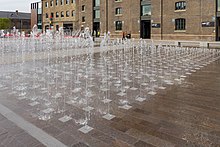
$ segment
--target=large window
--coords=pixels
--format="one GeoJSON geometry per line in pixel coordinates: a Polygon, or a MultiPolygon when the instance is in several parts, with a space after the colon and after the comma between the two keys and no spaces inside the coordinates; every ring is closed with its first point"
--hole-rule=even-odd
{"type": "Polygon", "coordinates": [[[94,18],[100,18],[100,10],[94,10],[94,18]]]}
{"type": "Polygon", "coordinates": [[[121,31],[122,29],[122,21],[116,21],[115,23],[116,31],[121,31]]]}
{"type": "Polygon", "coordinates": [[[182,18],[177,18],[179,19],[175,19],[175,30],[185,30],[186,28],[186,19],[182,18]]]}
{"type": "Polygon", "coordinates": [[[123,8],[119,7],[115,9],[115,14],[117,15],[122,14],[122,9],[123,8]]]}
{"type": "Polygon", "coordinates": [[[66,0],[66,4],[69,4],[69,0],[66,0]]]}
{"type": "Polygon", "coordinates": [[[56,0],[56,3],[54,4],[58,5],[58,0],[56,0]]]}
{"type": "Polygon", "coordinates": [[[185,10],[186,8],[186,2],[184,1],[178,1],[180,2],[176,2],[175,5],[175,10],[185,10]]]}
{"type": "Polygon", "coordinates": [[[48,18],[48,13],[46,13],[45,17],[48,18]]]}
{"type": "Polygon", "coordinates": [[[100,0],[94,0],[94,4],[95,8],[96,6],[100,6],[100,0]]]}
{"type": "Polygon", "coordinates": [[[151,5],[143,5],[142,8],[142,16],[150,16],[151,14],[151,5]]]}
{"type": "Polygon", "coordinates": [[[37,23],[40,24],[42,23],[42,14],[38,14],[38,18],[37,23]]]}
{"type": "Polygon", "coordinates": [[[65,0],[60,0],[60,4],[63,5],[64,1],[65,0]]]}

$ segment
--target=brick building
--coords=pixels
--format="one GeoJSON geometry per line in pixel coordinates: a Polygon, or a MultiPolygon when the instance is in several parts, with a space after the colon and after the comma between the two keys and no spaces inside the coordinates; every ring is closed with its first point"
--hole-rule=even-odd
{"type": "Polygon", "coordinates": [[[181,1],[175,0],[154,0],[151,2],[152,6],[152,15],[151,19],[153,24],[158,24],[162,27],[158,28],[152,28],[151,36],[156,39],[173,40],[173,39],[182,40],[205,40],[212,41],[216,40],[218,35],[217,33],[218,25],[216,16],[217,0],[179,0],[181,1]]]}
{"type": "Polygon", "coordinates": [[[66,30],[71,30],[76,29],[76,17],[75,19],[76,13],[76,1],[74,0],[42,0],[43,18],[43,28],[44,32],[45,30],[50,28],[58,31],[59,27],[63,27],[66,30]]]}
{"type": "Polygon", "coordinates": [[[220,0],[73,0],[56,0],[43,0],[43,16],[44,27],[49,26],[49,18],[51,14],[55,15],[57,11],[59,15],[63,12],[65,17],[53,17],[52,25],[57,24],[61,26],[66,23],[73,23],[76,29],[87,27],[89,27],[93,33],[93,35],[97,35],[99,31],[102,34],[109,31],[112,37],[122,37],[122,34],[131,34],[131,37],[140,38],[170,40],[174,39],[181,40],[207,40],[209,41],[220,40],[220,0]],[[74,9],[74,17],[66,17],[66,10],[70,11],[70,15],[74,9]],[[58,1],[59,5],[50,4],[58,1]],[[59,4],[63,2],[63,6],[59,4]]]}

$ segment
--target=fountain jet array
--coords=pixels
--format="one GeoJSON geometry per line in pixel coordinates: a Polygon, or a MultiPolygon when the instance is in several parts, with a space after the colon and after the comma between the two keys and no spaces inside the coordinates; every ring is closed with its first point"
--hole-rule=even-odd
{"type": "Polygon", "coordinates": [[[90,124],[94,116],[95,118],[110,120],[117,117],[116,112],[119,111],[131,109],[133,104],[145,102],[151,100],[159,92],[173,85],[183,84],[190,75],[200,70],[209,64],[219,59],[220,55],[220,51],[215,49],[180,47],[160,44],[156,46],[153,42],[148,42],[145,40],[123,40],[119,39],[111,40],[106,33],[99,47],[94,47],[93,39],[90,34],[89,27],[82,31],[75,31],[73,36],[66,37],[62,28],[57,32],[53,32],[49,30],[45,33],[40,35],[35,25],[30,37],[25,37],[24,33],[19,33],[14,27],[13,32],[13,37],[0,39],[1,52],[0,69],[0,93],[10,95],[10,99],[15,99],[26,102],[32,108],[30,112],[33,116],[45,121],[55,118],[64,123],[71,120],[80,126],[79,131],[86,133],[90,132],[93,128],[90,124]]]}

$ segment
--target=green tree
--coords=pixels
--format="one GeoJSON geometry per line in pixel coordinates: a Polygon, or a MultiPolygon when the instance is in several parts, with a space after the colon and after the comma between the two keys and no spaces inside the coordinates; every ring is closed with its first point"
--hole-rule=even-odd
{"type": "Polygon", "coordinates": [[[11,26],[11,20],[7,18],[0,18],[0,29],[9,29],[11,26]]]}

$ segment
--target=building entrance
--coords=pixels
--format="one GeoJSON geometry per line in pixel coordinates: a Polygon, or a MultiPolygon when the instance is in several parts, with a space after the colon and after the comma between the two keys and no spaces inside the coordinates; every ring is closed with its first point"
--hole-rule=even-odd
{"type": "Polygon", "coordinates": [[[99,37],[100,33],[100,22],[94,22],[93,25],[93,36],[98,37],[99,37]],[[99,33],[98,34],[98,32],[99,32],[99,33]]]}
{"type": "Polygon", "coordinates": [[[141,37],[141,38],[146,39],[150,39],[151,37],[151,21],[149,20],[142,20],[141,23],[141,35],[140,33],[141,37]]]}
{"type": "Polygon", "coordinates": [[[73,29],[73,24],[63,24],[63,27],[64,31],[72,31],[73,29]]]}

